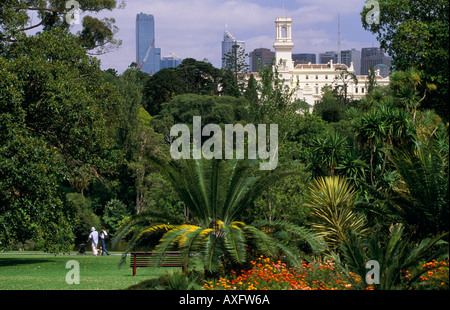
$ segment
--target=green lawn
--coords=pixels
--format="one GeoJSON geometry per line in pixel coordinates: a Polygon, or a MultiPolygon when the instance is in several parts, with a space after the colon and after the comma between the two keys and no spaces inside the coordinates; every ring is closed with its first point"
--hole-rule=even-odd
{"type": "Polygon", "coordinates": [[[0,290],[120,290],[125,289],[140,282],[156,278],[168,272],[171,268],[138,268],[136,277],[132,277],[132,270],[129,266],[129,257],[126,264],[119,268],[120,255],[100,256],[96,257],[91,255],[32,255],[0,254],[0,290]],[[67,284],[66,279],[66,275],[73,270],[65,267],[68,261],[76,261],[79,265],[80,284],[67,284]]]}

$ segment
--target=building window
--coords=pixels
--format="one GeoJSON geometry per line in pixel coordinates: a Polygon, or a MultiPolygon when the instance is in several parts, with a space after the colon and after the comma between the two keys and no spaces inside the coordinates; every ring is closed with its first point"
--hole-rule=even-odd
{"type": "Polygon", "coordinates": [[[316,80],[319,78],[317,74],[315,78],[316,78],[316,80]]]}
{"type": "Polygon", "coordinates": [[[358,87],[356,87],[355,90],[356,93],[358,93],[358,87]]]}
{"type": "Polygon", "coordinates": [[[318,94],[319,94],[319,87],[316,87],[315,89],[315,93],[318,94]]]}
{"type": "Polygon", "coordinates": [[[325,79],[328,79],[328,75],[325,75],[325,79]]]}
{"type": "Polygon", "coordinates": [[[366,88],[362,87],[362,91],[360,92],[365,93],[365,89],[366,88]]]}

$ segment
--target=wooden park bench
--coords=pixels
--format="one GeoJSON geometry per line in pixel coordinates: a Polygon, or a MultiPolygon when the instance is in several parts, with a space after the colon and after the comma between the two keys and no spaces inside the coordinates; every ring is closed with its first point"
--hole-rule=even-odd
{"type": "Polygon", "coordinates": [[[184,272],[186,271],[187,265],[187,257],[180,252],[166,252],[162,253],[152,252],[132,252],[130,259],[130,265],[133,269],[133,276],[136,276],[136,271],[137,267],[182,267],[184,272]]]}

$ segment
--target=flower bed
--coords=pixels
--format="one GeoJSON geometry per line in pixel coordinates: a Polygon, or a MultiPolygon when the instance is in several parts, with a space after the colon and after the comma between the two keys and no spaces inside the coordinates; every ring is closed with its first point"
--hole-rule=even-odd
{"type": "Polygon", "coordinates": [[[348,290],[354,288],[354,284],[361,283],[360,277],[350,272],[349,275],[335,269],[333,263],[308,263],[304,262],[301,267],[291,268],[279,261],[274,262],[267,258],[261,257],[251,263],[253,267],[248,271],[241,270],[239,273],[232,271],[233,276],[229,279],[220,278],[216,283],[210,282],[202,287],[207,290],[348,290]]]}
{"type": "MultiPolygon", "coordinates": [[[[411,289],[424,289],[433,290],[440,289],[449,290],[449,259],[439,262],[435,260],[424,264],[422,266],[426,272],[420,277],[420,282],[411,289]]],[[[411,276],[407,270],[405,277],[411,276]]]]}

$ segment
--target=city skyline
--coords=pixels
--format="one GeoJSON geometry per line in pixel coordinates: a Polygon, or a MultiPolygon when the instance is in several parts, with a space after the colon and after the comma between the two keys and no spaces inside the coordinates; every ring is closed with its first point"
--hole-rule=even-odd
{"type": "MultiPolygon", "coordinates": [[[[98,18],[109,17],[115,18],[119,31],[116,36],[124,42],[119,49],[98,57],[102,62],[102,69],[114,68],[121,74],[135,59],[129,55],[135,55],[135,29],[133,20],[139,12],[154,15],[156,20],[155,30],[156,40],[163,56],[174,52],[182,58],[208,59],[215,67],[220,68],[222,63],[221,54],[221,46],[224,32],[227,28],[237,39],[246,43],[246,54],[258,48],[266,48],[273,50],[274,37],[273,22],[275,18],[283,15],[294,18],[293,28],[295,47],[293,53],[311,53],[318,54],[330,50],[338,50],[338,13],[341,18],[341,50],[355,49],[359,50],[364,47],[380,46],[374,35],[362,28],[360,13],[364,5],[365,0],[349,0],[344,3],[336,3],[331,0],[286,0],[283,12],[282,1],[268,0],[250,0],[240,1],[206,0],[190,2],[175,0],[170,2],[159,0],[142,1],[138,0],[128,0],[125,8],[96,14],[98,18]]],[[[77,32],[77,25],[72,29],[77,32]]]]}

